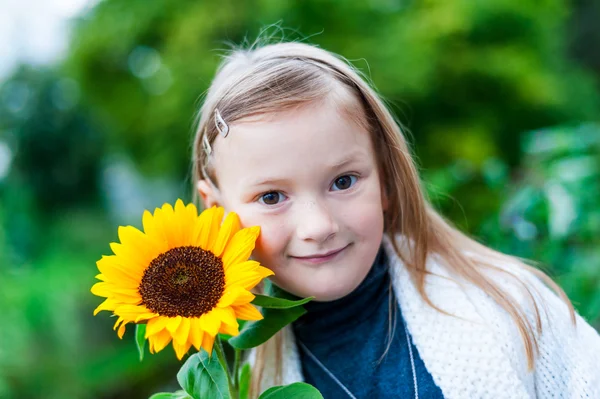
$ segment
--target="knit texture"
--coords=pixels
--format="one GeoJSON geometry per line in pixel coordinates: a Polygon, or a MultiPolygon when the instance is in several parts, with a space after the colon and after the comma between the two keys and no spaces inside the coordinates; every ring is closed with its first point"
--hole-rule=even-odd
{"type": "MultiPolygon", "coordinates": [[[[576,327],[571,322],[567,306],[531,273],[517,266],[497,265],[516,275],[532,289],[535,301],[541,309],[543,333],[538,337],[539,351],[533,371],[527,371],[527,361],[521,337],[511,317],[484,292],[472,285],[455,281],[434,255],[429,257],[427,268],[432,274],[427,277],[426,290],[433,303],[451,315],[444,314],[429,306],[420,296],[404,264],[393,250],[390,239],[386,237],[383,242],[389,261],[394,291],[413,341],[427,369],[446,398],[494,398],[516,399],[521,398],[600,398],[600,336],[582,317],[576,315],[576,327]]],[[[276,348],[272,341],[267,343],[267,357],[261,385],[261,391],[271,386],[302,381],[301,366],[292,330],[288,327],[282,332],[283,346],[283,373],[280,382],[275,377],[275,364],[276,348]]],[[[496,281],[524,307],[531,323],[535,326],[531,301],[518,284],[504,273],[490,271],[490,276],[496,281]]],[[[397,238],[401,251],[406,251],[406,241],[401,236],[397,238]]],[[[249,361],[254,364],[254,352],[250,352],[249,361]]]]}

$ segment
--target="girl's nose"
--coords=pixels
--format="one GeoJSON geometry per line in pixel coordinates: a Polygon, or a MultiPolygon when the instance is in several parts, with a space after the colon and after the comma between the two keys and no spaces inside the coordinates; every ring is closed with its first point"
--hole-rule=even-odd
{"type": "Polygon", "coordinates": [[[297,215],[297,234],[300,239],[309,241],[324,242],[339,231],[339,227],[329,209],[325,206],[312,201],[310,201],[300,207],[302,208],[297,215]]]}

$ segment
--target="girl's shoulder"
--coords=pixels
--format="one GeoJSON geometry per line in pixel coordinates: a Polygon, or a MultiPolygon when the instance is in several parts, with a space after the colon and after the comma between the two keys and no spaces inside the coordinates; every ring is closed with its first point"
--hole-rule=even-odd
{"type": "MultiPolygon", "coordinates": [[[[543,283],[534,272],[516,263],[495,263],[492,267],[482,266],[483,273],[515,306],[533,328],[537,348],[533,370],[529,370],[522,333],[511,315],[480,287],[454,276],[439,257],[432,255],[428,262],[424,290],[433,307],[424,299],[401,261],[388,247],[390,269],[399,303],[414,340],[433,375],[437,375],[439,383],[453,389],[453,381],[479,379],[497,387],[499,397],[520,397],[521,388],[530,395],[541,395],[577,393],[574,397],[600,397],[600,335],[577,313],[573,324],[568,305],[543,283]],[[503,383],[490,375],[502,376],[503,383]]],[[[481,259],[482,265],[490,261],[481,259]]]]}

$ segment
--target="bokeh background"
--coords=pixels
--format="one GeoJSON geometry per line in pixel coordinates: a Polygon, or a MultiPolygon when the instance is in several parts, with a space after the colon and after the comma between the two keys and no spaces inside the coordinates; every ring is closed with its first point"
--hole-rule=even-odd
{"type": "Polygon", "coordinates": [[[33,1],[2,0],[0,14],[0,398],[147,398],[152,392],[176,390],[174,377],[179,366],[170,348],[139,363],[131,328],[122,341],[115,336],[109,314],[91,315],[100,300],[89,293],[96,271],[95,261],[110,251],[108,243],[116,240],[117,225],[140,226],[142,210],[190,196],[190,149],[194,117],[221,55],[232,44],[252,43],[257,36],[303,40],[341,54],[369,76],[407,128],[430,198],[445,215],[478,239],[502,251],[535,260],[565,289],[580,313],[598,329],[600,325],[600,53],[600,2],[593,0],[434,0],[290,1],[260,0],[239,1],[173,0],[33,1]]]}

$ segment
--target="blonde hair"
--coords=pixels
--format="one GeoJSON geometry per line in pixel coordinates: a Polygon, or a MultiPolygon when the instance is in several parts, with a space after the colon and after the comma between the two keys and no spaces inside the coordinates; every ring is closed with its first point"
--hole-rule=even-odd
{"type": "MultiPolygon", "coordinates": [[[[564,292],[545,274],[516,258],[492,250],[461,233],[433,209],[422,191],[420,178],[399,123],[390,112],[380,97],[368,83],[367,79],[340,56],[311,45],[295,42],[286,42],[235,50],[225,57],[207,94],[201,109],[194,144],[193,166],[194,182],[207,177],[218,185],[202,140],[213,143],[218,131],[213,120],[214,110],[218,109],[223,119],[229,124],[254,115],[276,113],[326,98],[332,92],[339,98],[340,89],[351,96],[342,101],[341,108],[349,115],[361,115],[356,121],[364,125],[369,132],[376,153],[383,185],[389,201],[385,216],[385,233],[390,237],[395,251],[405,264],[420,294],[429,305],[443,312],[430,301],[425,290],[426,262],[429,254],[436,253],[444,262],[444,266],[450,274],[483,290],[510,315],[522,337],[529,369],[533,369],[538,347],[536,332],[541,334],[542,326],[540,312],[531,288],[516,275],[496,265],[511,264],[533,272],[561,296],[568,305],[574,323],[575,319],[574,311],[564,292]],[[527,310],[512,296],[484,272],[484,268],[499,270],[515,280],[533,304],[534,327],[527,317],[527,310]],[[408,256],[402,253],[394,237],[400,233],[412,242],[408,256]],[[360,106],[360,113],[350,108],[360,106]]],[[[259,347],[253,377],[253,387],[260,383],[264,354],[259,347]]]]}

